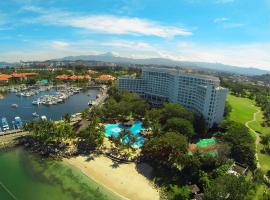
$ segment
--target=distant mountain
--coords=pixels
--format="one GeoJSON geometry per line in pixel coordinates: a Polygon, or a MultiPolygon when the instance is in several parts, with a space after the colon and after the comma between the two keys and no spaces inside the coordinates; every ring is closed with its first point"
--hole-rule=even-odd
{"type": "Polygon", "coordinates": [[[261,75],[270,73],[270,71],[263,70],[255,68],[249,67],[251,68],[246,68],[228,65],[223,64],[219,63],[195,62],[185,61],[178,61],[169,59],[161,58],[136,59],[116,56],[115,54],[111,53],[104,53],[106,54],[94,55],[70,56],[59,59],[57,60],[66,61],[79,61],[77,60],[86,61],[98,61],[111,62],[120,63],[150,65],[162,65],[174,67],[176,66],[183,67],[187,67],[199,69],[200,68],[204,69],[208,69],[220,71],[240,74],[249,75],[261,75]]]}

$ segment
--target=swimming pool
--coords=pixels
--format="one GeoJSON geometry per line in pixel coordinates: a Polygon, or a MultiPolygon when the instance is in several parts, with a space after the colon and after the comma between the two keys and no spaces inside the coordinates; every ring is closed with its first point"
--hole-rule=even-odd
{"type": "MultiPolygon", "coordinates": [[[[132,126],[127,128],[133,135],[136,139],[135,145],[132,147],[137,148],[143,146],[143,145],[145,138],[144,138],[139,134],[140,132],[141,131],[145,129],[142,126],[142,122],[140,121],[136,121],[132,126]]],[[[109,136],[117,137],[122,130],[123,130],[124,126],[121,124],[118,123],[114,124],[109,124],[105,125],[105,133],[106,137],[111,137],[109,136]]]]}

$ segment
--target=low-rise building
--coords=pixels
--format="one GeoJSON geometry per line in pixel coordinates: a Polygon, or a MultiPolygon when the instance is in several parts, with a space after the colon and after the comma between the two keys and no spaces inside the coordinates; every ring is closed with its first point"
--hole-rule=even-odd
{"type": "Polygon", "coordinates": [[[95,79],[96,82],[101,83],[109,83],[117,79],[113,76],[109,75],[101,75],[96,78],[95,79]]]}

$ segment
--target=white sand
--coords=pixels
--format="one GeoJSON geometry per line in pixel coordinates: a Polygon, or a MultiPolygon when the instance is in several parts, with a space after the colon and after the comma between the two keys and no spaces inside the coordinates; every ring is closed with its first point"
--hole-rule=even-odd
{"type": "MultiPolygon", "coordinates": [[[[133,163],[126,164],[122,164],[117,167],[112,167],[113,163],[112,160],[104,156],[95,157],[94,160],[89,161],[87,157],[78,156],[80,157],[73,158],[65,160],[70,164],[78,168],[85,174],[94,180],[98,183],[109,189],[120,196],[125,199],[138,200],[159,200],[159,192],[152,186],[147,178],[136,170],[136,165],[133,163]]],[[[151,167],[145,164],[139,164],[140,172],[141,170],[146,176],[150,176],[152,170],[151,167]]]]}

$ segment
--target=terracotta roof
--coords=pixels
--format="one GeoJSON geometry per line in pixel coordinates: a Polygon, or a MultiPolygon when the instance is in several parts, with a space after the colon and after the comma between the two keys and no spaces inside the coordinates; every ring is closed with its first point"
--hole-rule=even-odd
{"type": "Polygon", "coordinates": [[[84,75],[86,76],[80,75],[74,75],[70,76],[63,74],[64,75],[59,75],[55,78],[62,80],[72,79],[73,80],[82,79],[86,79],[90,80],[92,78],[88,75],[84,75]]]}
{"type": "Polygon", "coordinates": [[[76,80],[78,79],[78,76],[77,75],[73,75],[69,77],[69,79],[76,80]]]}
{"type": "Polygon", "coordinates": [[[14,72],[14,73],[10,75],[14,78],[24,78],[37,75],[37,73],[18,73],[14,72]]]}
{"type": "Polygon", "coordinates": [[[0,74],[0,81],[8,81],[12,76],[7,74],[0,74]]]}
{"type": "Polygon", "coordinates": [[[81,75],[78,75],[77,78],[80,79],[86,79],[90,80],[92,78],[88,75],[84,75],[86,76],[81,75]]]}
{"type": "Polygon", "coordinates": [[[61,75],[56,76],[56,78],[61,80],[65,80],[69,78],[68,75],[64,74],[62,75],[61,75]]]}
{"type": "Polygon", "coordinates": [[[116,78],[110,75],[102,75],[98,77],[94,80],[103,81],[112,81],[116,79],[116,78]]]}

